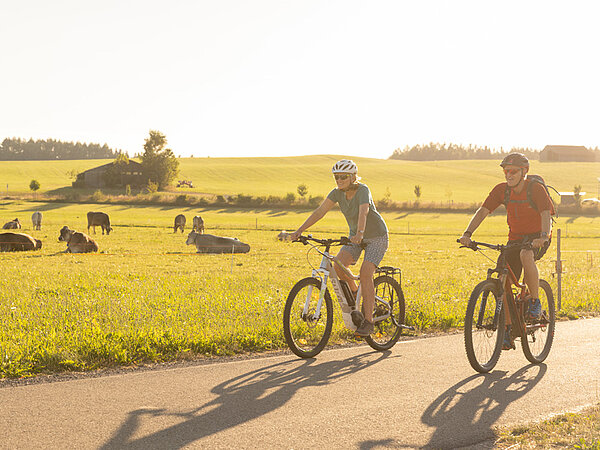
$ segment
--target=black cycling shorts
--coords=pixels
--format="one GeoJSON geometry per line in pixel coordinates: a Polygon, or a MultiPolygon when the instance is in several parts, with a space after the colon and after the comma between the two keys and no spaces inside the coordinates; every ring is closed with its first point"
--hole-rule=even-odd
{"type": "MultiPolygon", "coordinates": [[[[517,278],[518,279],[520,278],[522,270],[522,264],[520,258],[521,247],[515,246],[516,247],[509,248],[506,253],[506,260],[517,278]]],[[[550,239],[541,247],[532,249],[534,253],[534,260],[536,261],[542,258],[547,251],[550,245],[551,239],[550,239]]],[[[535,239],[540,237],[541,233],[533,233],[525,236],[524,238],[516,240],[509,240],[507,244],[520,243],[527,243],[532,241],[535,239]]]]}

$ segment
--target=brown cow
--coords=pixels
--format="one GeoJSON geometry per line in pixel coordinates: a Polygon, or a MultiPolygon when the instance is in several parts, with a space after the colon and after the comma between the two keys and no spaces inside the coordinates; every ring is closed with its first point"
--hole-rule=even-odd
{"type": "Polygon", "coordinates": [[[197,253],[247,253],[251,250],[248,244],[240,242],[237,238],[222,237],[209,234],[201,234],[191,230],[185,243],[188,245],[195,245],[197,249],[197,253]]]}
{"type": "Polygon", "coordinates": [[[20,251],[37,250],[42,249],[42,243],[41,241],[23,233],[5,232],[7,233],[0,233],[0,252],[20,251]]]}
{"type": "Polygon", "coordinates": [[[193,231],[195,231],[201,234],[204,232],[204,222],[201,216],[194,216],[193,219],[193,231]]]}
{"type": "Polygon", "coordinates": [[[184,215],[180,214],[175,217],[174,224],[174,234],[179,228],[183,234],[184,228],[186,223],[186,219],[184,215]]]}
{"type": "Polygon", "coordinates": [[[98,251],[98,245],[92,238],[85,234],[68,228],[66,225],[60,231],[59,241],[63,241],[67,243],[67,248],[64,252],[77,253],[81,253],[94,252],[98,251]]]}
{"type": "Polygon", "coordinates": [[[15,218],[15,219],[4,224],[2,228],[5,229],[21,229],[21,225],[18,218],[15,218]]]}
{"type": "Polygon", "coordinates": [[[108,214],[101,212],[88,212],[87,215],[88,223],[87,230],[89,234],[90,227],[93,227],[94,234],[96,234],[95,229],[96,226],[101,226],[103,236],[105,231],[108,236],[113,229],[110,224],[110,220],[108,214]]]}

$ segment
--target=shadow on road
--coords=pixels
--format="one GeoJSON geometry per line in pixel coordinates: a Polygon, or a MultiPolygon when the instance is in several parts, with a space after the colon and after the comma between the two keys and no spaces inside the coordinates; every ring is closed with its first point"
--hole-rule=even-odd
{"type": "Polygon", "coordinates": [[[126,420],[102,449],[148,449],[181,448],[202,438],[245,423],[277,409],[289,401],[302,388],[326,385],[364,369],[389,357],[391,352],[369,352],[347,359],[319,363],[314,359],[285,361],[243,374],[214,387],[211,391],[217,398],[189,411],[178,412],[161,409],[140,409],[130,412],[126,420]],[[181,422],[146,436],[134,438],[140,428],[144,426],[144,421],[159,416],[170,416],[181,422]]]}
{"type": "Polygon", "coordinates": [[[509,405],[529,392],[545,375],[548,367],[544,364],[540,365],[528,365],[506,378],[507,371],[495,371],[486,375],[478,374],[465,379],[451,387],[442,394],[426,409],[421,418],[423,423],[436,428],[426,448],[452,448],[474,444],[493,437],[493,426],[509,405]]]}

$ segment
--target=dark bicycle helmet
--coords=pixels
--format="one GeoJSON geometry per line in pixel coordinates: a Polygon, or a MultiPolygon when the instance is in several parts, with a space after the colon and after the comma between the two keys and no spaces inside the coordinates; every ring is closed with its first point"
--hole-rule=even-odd
{"type": "Polygon", "coordinates": [[[511,153],[506,156],[502,161],[500,165],[502,167],[509,165],[513,165],[518,167],[529,168],[529,162],[528,158],[524,155],[520,153],[511,153]]]}

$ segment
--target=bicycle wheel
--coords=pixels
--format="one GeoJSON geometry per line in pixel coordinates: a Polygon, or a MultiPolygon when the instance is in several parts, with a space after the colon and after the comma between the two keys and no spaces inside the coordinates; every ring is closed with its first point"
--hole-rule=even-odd
{"type": "Polygon", "coordinates": [[[504,308],[498,308],[500,299],[498,284],[492,280],[485,280],[477,285],[470,296],[465,318],[464,334],[465,348],[469,362],[474,369],[481,373],[487,373],[496,365],[501,352],[505,326],[505,317],[504,308]]]}
{"type": "Polygon", "coordinates": [[[333,308],[331,298],[327,288],[324,297],[324,303],[317,317],[316,311],[320,295],[321,280],[310,277],[301,280],[293,287],[288,296],[284,310],[283,325],[285,339],[292,352],[303,359],[313,357],[323,350],[331,334],[333,322],[333,308]]]}
{"type": "Polygon", "coordinates": [[[383,275],[378,277],[374,280],[375,296],[374,314],[375,328],[373,333],[369,336],[365,337],[365,341],[374,349],[380,351],[390,349],[398,341],[402,330],[399,325],[404,323],[405,317],[405,299],[399,283],[391,277],[383,275]],[[383,317],[383,320],[376,320],[383,317]]]}
{"type": "Polygon", "coordinates": [[[544,361],[549,353],[553,342],[555,327],[555,307],[553,293],[549,284],[544,280],[540,280],[539,291],[540,300],[542,307],[542,315],[539,320],[531,321],[526,321],[526,336],[521,338],[523,351],[526,357],[531,363],[538,364],[544,361]]]}

